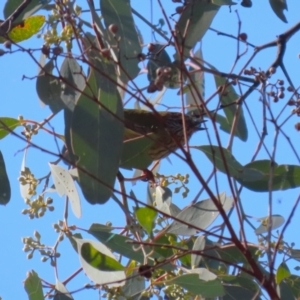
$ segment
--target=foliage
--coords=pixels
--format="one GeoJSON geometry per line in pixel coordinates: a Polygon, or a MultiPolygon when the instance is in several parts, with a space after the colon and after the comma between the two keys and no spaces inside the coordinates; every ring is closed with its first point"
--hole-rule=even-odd
{"type": "MultiPolygon", "coordinates": [[[[229,0],[203,0],[173,1],[170,15],[159,0],[161,17],[155,26],[140,14],[129,0],[112,0],[88,1],[86,11],[72,1],[24,1],[8,0],[4,8],[5,21],[0,24],[0,38],[7,50],[0,49],[1,57],[11,53],[13,48],[24,52],[40,67],[35,79],[37,96],[51,112],[48,118],[42,121],[0,116],[0,140],[11,133],[24,141],[24,153],[19,180],[21,193],[26,206],[22,213],[32,219],[39,219],[59,205],[48,194],[53,192],[65,198],[65,210],[63,220],[53,224],[58,238],[54,246],[46,246],[42,241],[40,229],[35,231],[33,237],[23,237],[24,249],[29,260],[38,252],[43,262],[49,261],[55,271],[55,283],[50,283],[39,276],[37,270],[28,272],[24,285],[29,299],[40,300],[47,296],[56,299],[73,299],[76,290],[67,290],[66,285],[78,275],[78,270],[62,283],[58,278],[57,270],[64,259],[57,250],[64,240],[79,257],[81,268],[92,282],[80,290],[100,290],[107,299],[148,299],[153,295],[161,299],[248,299],[295,299],[300,295],[299,277],[289,269],[299,258],[299,250],[293,248],[294,244],[284,240],[284,235],[299,203],[299,197],[287,219],[272,212],[272,195],[277,191],[284,191],[300,187],[300,159],[294,146],[283,130],[286,121],[294,115],[299,115],[299,92],[286,70],[283,60],[288,40],[300,30],[300,23],[288,29],[275,40],[256,47],[254,52],[242,64],[238,64],[253,46],[241,30],[239,22],[237,37],[217,31],[236,42],[238,46],[233,68],[239,71],[224,73],[207,60],[197,44],[204,39],[220,9],[234,9],[234,5],[250,8],[252,4],[250,0],[237,3],[229,0]],[[109,205],[116,202],[127,221],[121,229],[109,224],[94,223],[86,230],[68,224],[68,204],[76,217],[87,217],[82,212],[82,205],[109,205]],[[250,216],[243,205],[244,190],[263,193],[269,198],[269,214],[263,217],[250,216]],[[163,168],[158,172],[158,164],[151,155],[154,145],[181,160],[189,173],[185,175],[178,163],[178,174],[169,175],[163,168]],[[43,161],[44,176],[37,178],[26,159],[31,147],[56,157],[55,161],[43,161]],[[286,138],[284,147],[290,147],[296,159],[296,164],[276,162],[276,152],[279,135],[286,138]],[[277,47],[278,52],[268,69],[251,66],[256,55],[270,47],[277,47]],[[202,130],[205,116],[205,129],[196,134],[202,138],[193,147],[189,140],[189,122],[195,119],[202,130]],[[171,114],[171,107],[183,112],[177,125],[181,134],[175,135],[166,121],[171,114]],[[42,47],[33,51],[22,46],[21,42],[37,34],[43,39],[42,47]],[[35,142],[36,135],[42,133],[60,149],[56,153],[35,142]],[[64,131],[57,134],[49,123],[58,116],[63,113],[64,131]],[[147,203],[133,191],[128,182],[137,181],[137,186],[148,194],[147,203]],[[178,192],[191,202],[181,209],[173,201],[178,192]],[[207,159],[212,173],[207,173],[191,151],[207,159]],[[259,145],[250,160],[246,154],[253,136],[259,145]],[[137,29],[139,23],[145,23],[155,37],[150,43],[144,30],[137,29]],[[209,90],[203,75],[212,77],[214,84],[212,96],[205,96],[209,90]],[[261,106],[255,106],[246,101],[255,93],[259,94],[261,106]],[[267,129],[276,132],[271,146],[266,140],[267,129]],[[258,130],[256,117],[259,113],[262,120],[262,134],[258,130]],[[280,68],[289,85],[275,75],[280,68]],[[126,118],[130,118],[139,131],[129,128],[126,118]],[[280,116],[292,105],[293,111],[284,118],[280,116]],[[136,171],[133,176],[128,170],[139,167],[145,174],[136,171]],[[164,94],[173,95],[168,103],[164,94]],[[284,104],[285,93],[289,93],[289,98],[284,104]],[[273,109],[278,102],[282,110],[273,109]],[[152,173],[143,169],[151,165],[152,173]],[[261,224],[253,225],[253,217],[261,224]],[[140,79],[143,73],[147,73],[147,78],[140,79]],[[135,109],[130,116],[128,108],[135,109]],[[235,213],[237,220],[232,221],[235,213]]],[[[0,204],[10,204],[11,188],[6,169],[10,167],[0,151],[0,204]]],[[[288,8],[285,0],[270,0],[270,7],[283,22],[287,21],[283,11],[288,8]]]]}

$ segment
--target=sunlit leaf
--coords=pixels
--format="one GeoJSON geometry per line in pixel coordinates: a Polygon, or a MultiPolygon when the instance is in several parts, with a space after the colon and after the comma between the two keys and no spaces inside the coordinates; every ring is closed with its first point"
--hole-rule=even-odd
{"type": "Polygon", "coordinates": [[[16,119],[7,117],[4,117],[0,118],[0,139],[2,139],[15,129],[16,127],[21,125],[20,121],[16,119]]]}
{"type": "MultiPolygon", "coordinates": [[[[11,30],[9,31],[8,36],[13,42],[17,43],[28,39],[38,32],[41,28],[43,25],[45,21],[45,17],[36,15],[37,16],[31,16],[21,21],[17,24],[14,24],[11,30]]],[[[4,43],[6,39],[4,37],[0,37],[0,43],[4,43]]]]}
{"type": "Polygon", "coordinates": [[[110,272],[111,271],[119,271],[124,270],[124,267],[116,260],[110,256],[104,254],[99,251],[95,248],[94,248],[92,244],[86,242],[81,245],[81,251],[80,253],[84,260],[92,266],[98,270],[110,272]]]}
{"type": "Polygon", "coordinates": [[[155,225],[155,221],[157,214],[158,213],[154,210],[148,207],[142,207],[136,209],[135,213],[137,220],[142,227],[147,231],[148,235],[152,235],[152,231],[155,225]]]}
{"type": "Polygon", "coordinates": [[[110,250],[103,244],[99,242],[91,240],[81,239],[75,239],[77,244],[80,261],[83,269],[87,276],[96,284],[106,284],[110,287],[116,287],[123,286],[125,283],[126,276],[124,271],[120,269],[124,269],[122,265],[116,260],[110,250]]]}
{"type": "Polygon", "coordinates": [[[279,284],[285,279],[291,275],[291,274],[288,267],[285,262],[282,262],[277,269],[276,273],[276,277],[275,277],[277,285],[278,284],[279,284]]]}
{"type": "Polygon", "coordinates": [[[81,217],[81,205],[79,195],[73,179],[69,171],[57,165],[51,164],[49,163],[53,180],[56,190],[60,196],[66,195],[69,198],[73,212],[76,217],[81,217]]]}

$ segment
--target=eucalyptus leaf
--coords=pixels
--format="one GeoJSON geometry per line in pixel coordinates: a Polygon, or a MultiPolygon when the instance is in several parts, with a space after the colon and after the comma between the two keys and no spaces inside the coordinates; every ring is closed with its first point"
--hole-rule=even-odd
{"type": "Polygon", "coordinates": [[[101,243],[96,241],[83,239],[79,239],[75,238],[77,244],[80,261],[83,269],[87,276],[96,284],[106,284],[110,287],[116,287],[123,286],[125,283],[126,276],[123,270],[123,266],[116,260],[111,252],[105,245],[101,243]]]}
{"type": "Polygon", "coordinates": [[[100,3],[101,14],[106,27],[108,29],[110,25],[114,24],[117,30],[113,37],[111,34],[111,42],[117,44],[117,47],[112,48],[115,54],[115,59],[119,62],[118,67],[118,71],[121,76],[121,81],[126,84],[129,81],[133,79],[138,75],[139,71],[137,55],[142,52],[132,13],[130,4],[130,0],[101,0],[100,3]],[[114,42],[118,39],[118,43],[114,42]]]}
{"type": "Polygon", "coordinates": [[[0,139],[2,139],[10,133],[17,127],[21,125],[21,123],[19,120],[12,118],[7,117],[3,117],[1,118],[0,119],[0,139]]]}
{"type": "Polygon", "coordinates": [[[187,274],[179,276],[178,276],[173,279],[166,282],[168,284],[177,284],[191,293],[195,295],[200,295],[203,297],[212,297],[210,298],[223,296],[225,294],[224,289],[221,283],[218,279],[210,281],[204,281],[199,279],[199,275],[197,274],[187,274]]]}
{"type": "Polygon", "coordinates": [[[5,205],[10,201],[11,193],[11,189],[10,184],[6,170],[4,159],[1,150],[0,153],[0,203],[1,205],[5,205]]]}
{"type": "MultiPolygon", "coordinates": [[[[170,226],[166,230],[166,232],[171,233],[178,235],[193,235],[197,233],[197,229],[191,227],[190,224],[200,229],[205,229],[216,219],[219,214],[219,210],[211,199],[206,199],[208,200],[203,200],[184,209],[175,217],[183,221],[181,222],[176,220],[172,222],[170,226]]],[[[218,198],[220,204],[226,212],[233,207],[233,200],[231,197],[227,197],[225,193],[223,193],[216,197],[218,198]]]]}
{"type": "Polygon", "coordinates": [[[283,12],[283,11],[288,9],[287,5],[286,0],[269,0],[271,7],[274,12],[277,16],[279,18],[284,22],[287,23],[287,20],[283,12]]]}
{"type": "MultiPolygon", "coordinates": [[[[176,31],[177,43],[183,47],[183,57],[187,58],[191,49],[193,49],[197,42],[201,41],[201,40],[209,28],[213,20],[219,9],[219,6],[211,3],[205,0],[193,0],[189,1],[176,24],[176,31]]],[[[174,56],[175,60],[181,60],[182,54],[177,52],[174,56]]]]}
{"type": "Polygon", "coordinates": [[[44,298],[41,279],[39,278],[37,273],[33,270],[29,272],[28,271],[26,278],[24,282],[24,286],[29,300],[43,300],[44,298]]]}

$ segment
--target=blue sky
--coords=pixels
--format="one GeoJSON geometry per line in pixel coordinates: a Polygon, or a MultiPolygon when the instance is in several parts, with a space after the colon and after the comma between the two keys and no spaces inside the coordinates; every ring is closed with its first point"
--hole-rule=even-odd
{"type": "MultiPolygon", "coordinates": [[[[40,255],[36,254],[32,260],[27,260],[22,248],[21,237],[33,235],[33,231],[37,229],[42,234],[42,243],[53,245],[57,236],[50,225],[63,218],[64,202],[59,196],[53,195],[55,208],[55,212],[49,212],[41,219],[30,220],[20,212],[26,207],[19,193],[18,180],[25,144],[19,139],[11,135],[0,141],[0,148],[4,157],[12,191],[12,196],[9,205],[0,208],[0,222],[2,230],[0,232],[1,247],[0,258],[0,296],[4,299],[22,299],[26,298],[22,282],[25,278],[26,272],[32,269],[49,282],[55,283],[54,271],[48,264],[40,262],[40,255]]],[[[50,115],[50,110],[39,103],[35,87],[35,79],[29,79],[37,75],[38,68],[26,53],[17,52],[0,57],[1,70],[0,75],[1,89],[0,108],[0,117],[16,117],[21,114],[27,119],[40,121],[50,115]],[[28,79],[21,80],[24,74],[28,79]]],[[[300,5],[298,1],[288,1],[289,10],[285,13],[289,23],[285,25],[271,10],[268,1],[254,1],[252,9],[246,9],[240,6],[232,7],[231,12],[228,7],[222,7],[215,18],[211,27],[236,36],[238,22],[236,9],[241,20],[242,32],[247,33],[249,42],[257,46],[274,40],[278,34],[282,33],[299,21],[299,13],[300,5]]],[[[209,31],[202,42],[204,59],[225,72],[230,72],[236,53],[236,42],[209,31]]],[[[93,223],[105,223],[110,220],[115,226],[124,226],[125,218],[119,208],[112,201],[102,206],[91,206],[82,198],[83,216],[79,220],[70,213],[69,223],[86,229],[93,223]]],[[[255,193],[245,189],[241,196],[246,213],[255,217],[262,217],[268,215],[268,193],[255,193]]],[[[64,280],[80,267],[78,257],[66,240],[59,248],[62,254],[58,267],[60,281],[64,280]]],[[[299,33],[289,41],[284,62],[295,86],[299,86],[299,33]]],[[[249,162],[257,146],[258,138],[254,132],[248,116],[246,116],[249,127],[249,141],[245,143],[235,140],[233,150],[235,157],[242,163],[249,162]]],[[[273,193],[273,213],[287,217],[299,193],[299,189],[273,193]]],[[[27,164],[38,178],[49,172],[48,163],[57,159],[34,149],[29,149],[27,164]]],[[[285,140],[280,137],[276,159],[277,163],[300,164],[296,160],[285,140]]],[[[191,172],[174,155],[170,155],[171,165],[167,160],[163,160],[161,173],[176,174],[179,167],[182,174],[191,172]]],[[[257,68],[264,70],[271,64],[275,57],[277,49],[273,48],[264,51],[256,57],[252,65],[257,68]]],[[[254,92],[247,100],[260,130],[261,122],[259,94],[254,92]]],[[[188,199],[183,199],[177,193],[172,200],[180,207],[184,207],[191,201],[199,190],[198,183],[191,179],[189,186],[191,192],[188,199]]],[[[285,240],[296,242],[296,248],[300,248],[300,242],[296,240],[299,224],[298,209],[285,236],[285,240]]],[[[195,150],[192,154],[204,177],[208,176],[212,169],[211,165],[203,155],[195,150]]],[[[299,148],[299,133],[293,129],[298,118],[294,117],[285,124],[285,131],[290,137],[295,149],[299,148]]],[[[53,139],[42,133],[35,137],[34,142],[48,149],[56,150],[56,145],[53,139]]],[[[150,1],[146,1],[142,8],[139,0],[133,0],[132,6],[150,20],[150,1]]],[[[132,188],[140,200],[146,200],[146,183],[139,182],[132,188]]],[[[176,106],[180,104],[180,99],[173,90],[165,95],[163,103],[167,105],[174,105],[172,101],[177,101],[176,106]]],[[[82,274],[77,280],[68,285],[69,291],[82,287],[89,280],[82,274]]],[[[205,95],[208,96],[215,91],[212,76],[205,75],[205,95]]],[[[63,132],[63,114],[59,114],[51,124],[59,134],[63,132]]],[[[21,44],[26,48],[39,48],[43,43],[41,39],[34,38],[21,44]]],[[[207,142],[202,132],[193,137],[190,145],[201,145],[207,142]]],[[[225,176],[218,174],[220,191],[230,192],[225,176]]],[[[139,28],[144,34],[145,43],[151,41],[150,30],[138,21],[139,28]]],[[[266,142],[271,150],[274,136],[274,127],[270,126],[266,142]]],[[[157,23],[161,15],[158,6],[154,3],[153,23],[157,23]]],[[[235,70],[236,73],[254,50],[250,49],[235,70]]],[[[271,103],[272,110],[278,111],[288,96],[279,103],[271,103]]],[[[277,78],[282,79],[282,74],[278,71],[271,81],[275,82],[277,78]]],[[[228,135],[221,134],[225,146],[228,140],[228,135]]],[[[255,236],[250,229],[249,236],[256,243],[255,236]]],[[[168,14],[174,6],[166,3],[168,14]]],[[[258,158],[267,158],[266,153],[262,152],[258,158]]],[[[74,299],[81,299],[83,294],[74,295],[74,299]]],[[[79,5],[85,6],[85,1],[80,1],[79,5]]],[[[205,199],[207,195],[203,194],[200,199],[205,199]]],[[[96,299],[95,292],[90,292],[96,299]]],[[[287,108],[285,116],[290,112],[287,108]]],[[[141,80],[146,80],[144,75],[141,80]]]]}

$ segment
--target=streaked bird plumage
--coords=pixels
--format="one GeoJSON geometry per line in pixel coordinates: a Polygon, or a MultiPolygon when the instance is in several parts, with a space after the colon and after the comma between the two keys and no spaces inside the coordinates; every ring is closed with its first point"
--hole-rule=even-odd
{"type": "MultiPolygon", "coordinates": [[[[124,109],[125,134],[124,139],[125,140],[139,136],[151,134],[151,137],[154,141],[152,146],[148,151],[148,155],[154,160],[162,159],[178,149],[181,144],[182,146],[185,142],[184,128],[182,118],[182,113],[176,112],[159,111],[158,115],[153,112],[143,110],[131,109],[124,109]]],[[[186,137],[188,141],[194,133],[200,130],[203,130],[200,125],[204,122],[202,116],[189,115],[185,114],[185,125],[186,137]]]]}

